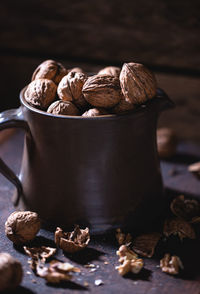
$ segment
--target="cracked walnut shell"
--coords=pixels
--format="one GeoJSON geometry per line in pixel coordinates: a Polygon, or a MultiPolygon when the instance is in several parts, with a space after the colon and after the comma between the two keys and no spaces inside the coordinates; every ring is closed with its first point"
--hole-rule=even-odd
{"type": "Polygon", "coordinates": [[[161,234],[157,232],[152,232],[154,233],[149,233],[141,235],[135,238],[133,242],[133,247],[132,247],[135,252],[145,257],[149,257],[150,258],[153,256],[155,249],[156,246],[161,237],[161,234]]]}
{"type": "Polygon", "coordinates": [[[168,253],[164,255],[163,259],[160,260],[160,266],[163,272],[173,275],[175,275],[179,274],[179,269],[184,269],[183,265],[179,257],[177,256],[172,256],[168,253]]]}
{"type": "Polygon", "coordinates": [[[164,225],[163,232],[166,237],[168,237],[171,235],[178,235],[181,240],[183,240],[183,238],[187,238],[194,239],[197,237],[193,228],[188,222],[183,219],[176,217],[173,218],[170,218],[165,220],[164,225]]]}
{"type": "Polygon", "coordinates": [[[83,87],[82,91],[86,100],[93,106],[96,107],[110,108],[116,106],[114,105],[118,104],[122,97],[121,92],[119,80],[118,78],[114,76],[104,75],[95,75],[88,78],[83,87]]]}
{"type": "Polygon", "coordinates": [[[43,62],[37,67],[32,76],[32,81],[38,79],[47,79],[51,80],[56,84],[58,84],[63,77],[64,76],[66,75],[68,71],[66,69],[62,64],[57,62],[53,60],[47,60],[43,62]]]}
{"type": "Polygon", "coordinates": [[[83,108],[87,106],[87,102],[84,97],[82,91],[83,86],[87,78],[87,76],[83,73],[72,71],[70,71],[67,75],[63,77],[58,86],[57,91],[59,98],[63,100],[64,101],[70,101],[74,103],[77,107],[83,108]]]}
{"type": "Polygon", "coordinates": [[[132,103],[137,104],[141,104],[152,98],[156,95],[156,86],[157,86],[155,77],[154,77],[153,73],[142,64],[136,63],[130,62],[132,63],[125,63],[122,68],[120,75],[120,83],[123,95],[124,95],[126,101],[130,101],[132,103]]]}
{"type": "Polygon", "coordinates": [[[17,244],[21,244],[26,243],[34,239],[39,230],[40,230],[41,224],[40,220],[37,213],[29,211],[14,211],[8,218],[5,224],[5,232],[7,236],[13,243],[17,244]]]}
{"type": "Polygon", "coordinates": [[[44,110],[46,110],[51,103],[55,100],[56,96],[56,91],[57,87],[55,83],[53,81],[46,79],[38,79],[33,81],[28,85],[24,94],[25,99],[28,103],[34,107],[44,110]]]}
{"type": "Polygon", "coordinates": [[[79,251],[85,248],[88,244],[90,240],[89,228],[81,229],[80,230],[79,226],[76,226],[73,232],[65,232],[60,228],[58,226],[55,232],[55,241],[56,245],[65,251],[65,252],[72,253],[79,251]]]}
{"type": "Polygon", "coordinates": [[[4,291],[11,290],[15,288],[21,283],[23,276],[23,271],[21,263],[16,259],[11,256],[10,254],[2,252],[1,254],[0,252],[0,291],[4,291]]]}
{"type": "Polygon", "coordinates": [[[71,102],[70,101],[66,101],[58,100],[51,104],[47,110],[48,113],[51,113],[57,115],[70,115],[74,116],[79,115],[79,111],[77,107],[71,102]]]}

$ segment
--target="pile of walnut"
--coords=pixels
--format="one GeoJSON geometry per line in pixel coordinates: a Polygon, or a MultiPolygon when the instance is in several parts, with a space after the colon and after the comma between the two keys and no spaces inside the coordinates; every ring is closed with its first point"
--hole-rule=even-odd
{"type": "Polygon", "coordinates": [[[109,114],[120,114],[132,110],[137,106],[156,96],[156,80],[152,72],[143,65],[138,63],[125,63],[121,69],[117,67],[111,66],[104,68],[95,75],[89,77],[79,68],[68,70],[61,64],[53,60],[46,60],[37,67],[32,76],[32,81],[27,87],[24,96],[27,102],[32,106],[52,114],[59,115],[81,116],[86,117],[92,117],[109,114]]]}

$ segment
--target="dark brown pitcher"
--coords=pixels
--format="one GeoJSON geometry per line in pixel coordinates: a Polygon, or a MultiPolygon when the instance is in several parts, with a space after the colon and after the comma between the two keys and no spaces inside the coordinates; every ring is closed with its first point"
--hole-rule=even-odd
{"type": "Polygon", "coordinates": [[[109,115],[98,117],[65,116],[53,115],[34,108],[27,104],[24,98],[24,89],[20,95],[21,107],[3,112],[0,116],[0,130],[15,127],[25,128],[26,132],[22,162],[19,177],[14,174],[1,159],[0,162],[1,171],[17,188],[15,204],[20,208],[38,212],[41,218],[48,224],[59,225],[63,227],[69,227],[75,224],[90,226],[93,233],[100,232],[119,226],[127,226],[136,228],[146,225],[157,217],[163,202],[164,197],[163,186],[157,149],[156,138],[157,119],[161,110],[169,107],[173,104],[162,90],[158,89],[157,96],[141,107],[125,115],[109,115]]]}

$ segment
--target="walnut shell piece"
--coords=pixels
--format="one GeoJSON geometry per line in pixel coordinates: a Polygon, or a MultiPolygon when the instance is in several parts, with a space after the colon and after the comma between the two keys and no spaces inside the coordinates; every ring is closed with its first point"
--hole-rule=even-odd
{"type": "Polygon", "coordinates": [[[80,230],[79,226],[76,226],[73,232],[65,232],[60,228],[58,226],[55,232],[55,241],[56,245],[64,251],[68,253],[73,253],[81,250],[87,247],[88,244],[90,240],[89,228],[81,229],[80,230]]]}
{"type": "Polygon", "coordinates": [[[83,86],[87,78],[88,77],[84,74],[79,72],[70,71],[67,75],[63,77],[59,84],[57,89],[57,93],[60,99],[64,101],[70,101],[74,103],[77,107],[82,108],[86,107],[87,106],[87,102],[84,97],[82,91],[83,86]]]}
{"type": "Polygon", "coordinates": [[[101,108],[92,108],[88,110],[81,115],[84,117],[94,117],[103,115],[107,115],[108,113],[109,112],[105,109],[101,108]]]}
{"type": "Polygon", "coordinates": [[[106,67],[102,69],[98,72],[98,75],[109,75],[119,77],[121,69],[120,67],[113,66],[110,66],[106,67]]]}
{"type": "Polygon", "coordinates": [[[29,211],[14,211],[8,218],[5,224],[5,233],[10,240],[14,243],[17,244],[21,244],[26,243],[34,239],[36,235],[40,229],[41,225],[41,222],[39,218],[37,213],[29,211]]]}
{"type": "Polygon", "coordinates": [[[176,217],[173,218],[169,218],[165,220],[164,225],[163,232],[166,237],[168,237],[171,235],[178,235],[181,241],[183,238],[187,238],[194,239],[197,237],[193,228],[188,222],[183,219],[176,217]]]}
{"type": "Polygon", "coordinates": [[[156,80],[152,72],[148,69],[142,64],[136,63],[130,62],[132,63],[125,63],[122,68],[119,79],[120,79],[120,83],[123,95],[124,95],[125,99],[126,100],[131,102],[132,103],[137,104],[141,104],[152,98],[156,95],[156,89],[157,85],[156,80]]]}
{"type": "Polygon", "coordinates": [[[79,115],[79,111],[77,107],[71,102],[69,101],[65,101],[59,100],[52,103],[47,110],[48,113],[51,113],[57,115],[70,115],[74,116],[79,115]]]}
{"type": "Polygon", "coordinates": [[[88,78],[83,87],[82,91],[86,100],[93,106],[96,107],[109,108],[113,107],[117,104],[118,104],[122,97],[121,92],[119,80],[118,78],[114,76],[104,75],[95,75],[88,78]]]}
{"type": "Polygon", "coordinates": [[[151,258],[153,256],[155,249],[156,246],[161,237],[161,234],[157,232],[152,232],[154,233],[149,233],[141,235],[135,238],[133,242],[133,247],[132,247],[134,251],[135,252],[145,257],[151,258]]]}
{"type": "Polygon", "coordinates": [[[177,256],[172,256],[168,253],[166,253],[163,258],[163,259],[160,260],[160,266],[163,272],[173,275],[175,275],[179,274],[179,269],[184,269],[183,265],[179,257],[177,256]]]}
{"type": "Polygon", "coordinates": [[[157,131],[157,145],[158,153],[160,158],[168,158],[174,155],[176,151],[177,139],[176,135],[172,129],[168,128],[159,128],[157,131]]]}
{"type": "Polygon", "coordinates": [[[58,84],[62,78],[62,77],[66,75],[68,71],[66,69],[62,64],[57,62],[53,60],[47,60],[43,62],[35,69],[35,70],[32,76],[32,81],[38,79],[47,79],[51,80],[56,84],[58,84]]]}
{"type": "Polygon", "coordinates": [[[183,195],[179,195],[173,199],[170,205],[170,208],[173,214],[178,217],[182,218],[189,221],[193,219],[192,218],[199,216],[200,212],[200,205],[198,201],[194,199],[187,198],[183,195]]]}
{"type": "Polygon", "coordinates": [[[23,276],[23,271],[21,263],[16,259],[11,256],[10,254],[3,252],[1,253],[0,254],[0,291],[4,291],[11,290],[15,288],[21,283],[23,276]]]}
{"type": "Polygon", "coordinates": [[[43,110],[46,110],[51,103],[55,100],[57,87],[55,83],[53,81],[46,79],[38,79],[33,81],[28,85],[24,95],[25,100],[32,106],[43,110]]]}

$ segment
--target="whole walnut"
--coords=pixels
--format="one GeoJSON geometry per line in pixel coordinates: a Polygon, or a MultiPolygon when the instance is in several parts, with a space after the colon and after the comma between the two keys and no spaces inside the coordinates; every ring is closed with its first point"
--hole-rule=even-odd
{"type": "Polygon", "coordinates": [[[88,110],[81,115],[84,117],[94,117],[108,114],[108,113],[105,109],[101,108],[93,108],[88,110]]]}
{"type": "Polygon", "coordinates": [[[110,66],[106,67],[102,69],[98,72],[98,75],[109,75],[119,77],[121,69],[121,68],[114,66],[110,66]]]}
{"type": "Polygon", "coordinates": [[[134,109],[135,108],[135,104],[131,103],[131,102],[124,99],[121,99],[120,101],[112,110],[113,113],[118,114],[127,113],[129,111],[134,109]]]}
{"type": "Polygon", "coordinates": [[[58,115],[79,115],[79,111],[77,107],[71,102],[70,101],[66,101],[58,100],[51,104],[46,112],[58,115]]]}
{"type": "Polygon", "coordinates": [[[43,62],[37,67],[32,76],[32,81],[38,79],[47,79],[51,80],[56,84],[58,84],[62,78],[62,77],[66,75],[68,71],[66,69],[62,64],[57,62],[53,60],[47,60],[43,62]]]}
{"type": "Polygon", "coordinates": [[[136,63],[125,63],[122,68],[120,75],[120,83],[123,95],[124,95],[126,101],[130,101],[132,103],[137,104],[141,104],[152,98],[156,95],[156,86],[157,88],[156,80],[152,72],[148,69],[142,64],[136,63]]]}
{"type": "Polygon", "coordinates": [[[84,97],[82,91],[83,86],[87,78],[88,77],[84,74],[79,72],[71,71],[67,74],[67,75],[63,77],[58,86],[57,92],[60,99],[64,100],[65,101],[69,101],[73,102],[76,106],[82,108],[86,107],[87,103],[87,102],[84,97]]]}
{"type": "Polygon", "coordinates": [[[109,108],[113,107],[117,104],[118,104],[121,99],[122,95],[121,94],[121,90],[119,80],[117,77],[108,75],[96,75],[89,77],[85,83],[82,91],[86,100],[93,106],[98,107],[109,108]]]}
{"type": "Polygon", "coordinates": [[[15,288],[21,283],[23,276],[23,271],[21,263],[16,259],[11,256],[10,254],[3,252],[1,253],[0,254],[0,291],[4,291],[11,290],[15,288]]]}
{"type": "Polygon", "coordinates": [[[70,69],[69,68],[68,72],[76,72],[86,74],[86,73],[82,68],[78,67],[75,67],[70,69]]]}
{"type": "Polygon", "coordinates": [[[34,239],[36,235],[40,229],[41,225],[41,222],[39,218],[37,213],[29,211],[14,211],[8,218],[5,224],[5,233],[10,240],[14,243],[17,244],[21,244],[26,243],[34,239]]]}
{"type": "Polygon", "coordinates": [[[53,81],[46,79],[38,79],[33,81],[28,85],[26,90],[24,94],[25,99],[28,103],[34,107],[44,110],[46,110],[51,103],[55,100],[57,87],[55,83],[53,81]]]}

